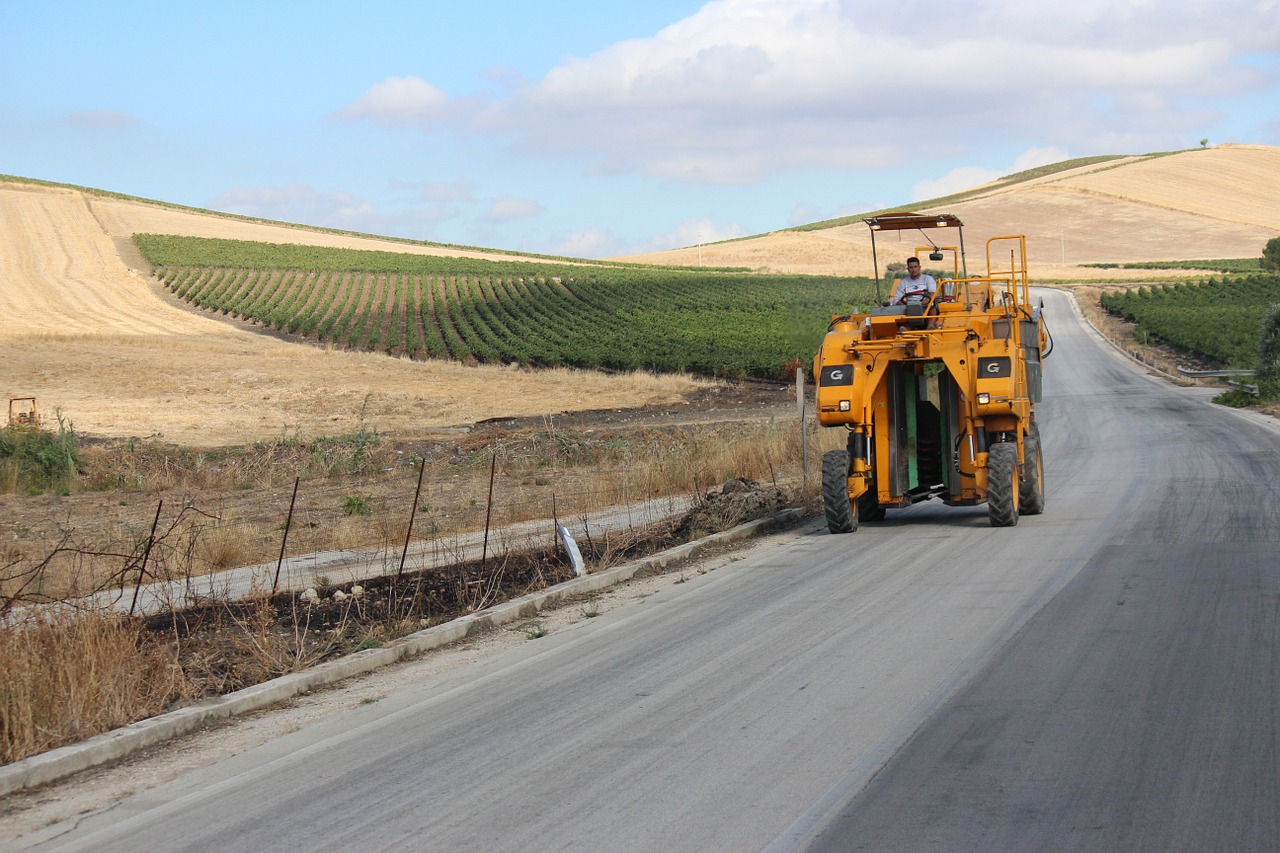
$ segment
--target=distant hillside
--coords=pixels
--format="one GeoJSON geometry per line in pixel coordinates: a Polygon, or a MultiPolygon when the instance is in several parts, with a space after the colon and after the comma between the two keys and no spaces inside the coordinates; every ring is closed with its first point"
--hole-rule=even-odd
{"type": "MultiPolygon", "coordinates": [[[[984,241],[992,235],[1026,233],[1034,278],[1080,280],[1122,277],[1128,273],[1081,266],[1087,264],[1258,257],[1267,241],[1280,232],[1280,148],[1254,145],[1224,145],[1165,154],[1085,158],[1013,175],[966,192],[896,209],[955,213],[965,224],[966,249],[971,262],[982,262],[984,241]]],[[[870,238],[860,215],[780,231],[758,237],[618,259],[662,263],[733,265],[763,270],[848,275],[867,274],[871,268],[870,238]]],[[[904,233],[900,243],[878,241],[878,248],[892,259],[910,254],[920,240],[904,233]]]]}
{"type": "MultiPolygon", "coordinates": [[[[0,176],[0,336],[6,354],[0,394],[38,396],[44,412],[60,411],[87,435],[154,436],[200,445],[235,443],[288,434],[322,435],[350,432],[366,421],[385,431],[405,433],[503,416],[541,415],[587,408],[619,408],[675,400],[699,384],[689,377],[546,372],[342,351],[281,340],[227,317],[190,309],[155,281],[132,236],[146,233],[440,256],[544,263],[550,259],[484,249],[415,242],[254,220],[79,188],[0,176]]],[[[988,235],[1027,233],[1034,280],[1151,277],[1151,271],[1104,269],[1083,264],[1259,257],[1267,240],[1280,233],[1280,147],[1226,145],[1159,156],[1087,158],[1012,176],[935,203],[963,219],[971,269],[980,265],[988,235]]],[[[831,275],[867,275],[872,268],[867,228],[855,217],[743,240],[628,259],[640,262],[831,275]]],[[[878,243],[883,263],[912,254],[920,241],[908,234],[878,243]]]]}

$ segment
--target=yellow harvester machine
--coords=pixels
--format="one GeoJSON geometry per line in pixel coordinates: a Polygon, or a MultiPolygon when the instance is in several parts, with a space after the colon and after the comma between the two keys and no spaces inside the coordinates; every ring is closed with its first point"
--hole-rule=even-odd
{"type": "Polygon", "coordinates": [[[9,402],[8,426],[13,427],[32,427],[39,428],[42,424],[36,405],[36,397],[10,397],[9,402]]]}
{"type": "Polygon", "coordinates": [[[992,526],[1014,526],[1021,515],[1041,514],[1045,506],[1045,481],[1035,405],[1041,398],[1042,361],[1052,348],[1041,305],[1030,304],[1025,235],[993,237],[986,242],[986,274],[970,277],[966,269],[962,223],[955,216],[896,213],[865,219],[871,230],[878,303],[880,274],[876,252],[876,234],[917,230],[930,245],[915,250],[935,263],[951,257],[952,275],[939,278],[936,296],[924,304],[886,305],[834,317],[814,362],[819,423],[827,427],[842,426],[848,430],[847,448],[824,454],[822,487],[826,521],[832,533],[855,532],[860,521],[882,520],[886,511],[937,497],[950,506],[978,505],[986,501],[992,526]],[[935,229],[955,229],[957,246],[940,245],[926,233],[935,229]]]}

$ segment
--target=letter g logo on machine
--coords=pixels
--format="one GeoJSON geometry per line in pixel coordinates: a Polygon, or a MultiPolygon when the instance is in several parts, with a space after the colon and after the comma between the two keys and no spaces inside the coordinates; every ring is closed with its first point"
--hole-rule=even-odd
{"type": "Polygon", "coordinates": [[[853,369],[851,365],[829,365],[822,368],[820,380],[821,386],[831,386],[852,385],[853,369]]]}
{"type": "Polygon", "coordinates": [[[979,358],[978,373],[978,378],[998,378],[1011,376],[1012,372],[1011,358],[1005,357],[979,358]]]}

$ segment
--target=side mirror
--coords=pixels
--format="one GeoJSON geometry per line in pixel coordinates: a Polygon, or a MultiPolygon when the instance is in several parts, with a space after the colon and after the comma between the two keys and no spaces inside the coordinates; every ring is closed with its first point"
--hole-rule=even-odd
{"type": "Polygon", "coordinates": [[[943,261],[944,257],[943,253],[940,251],[935,251],[930,253],[928,257],[931,262],[938,262],[943,261]]]}

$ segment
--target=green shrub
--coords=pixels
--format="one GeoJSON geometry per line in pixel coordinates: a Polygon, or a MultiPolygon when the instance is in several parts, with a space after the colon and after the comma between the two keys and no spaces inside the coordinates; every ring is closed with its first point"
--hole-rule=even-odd
{"type": "Polygon", "coordinates": [[[80,472],[78,439],[72,426],[64,422],[59,414],[57,432],[26,426],[10,426],[0,430],[0,480],[10,489],[20,489],[38,493],[54,485],[62,495],[68,493],[73,478],[80,472]]]}
{"type": "Polygon", "coordinates": [[[1280,302],[1271,305],[1264,317],[1260,330],[1259,345],[1259,358],[1257,372],[1258,380],[1274,382],[1280,381],[1280,302]]]}
{"type": "Polygon", "coordinates": [[[370,504],[371,497],[354,495],[345,496],[343,503],[343,513],[348,516],[368,515],[372,512],[370,504]]]}

